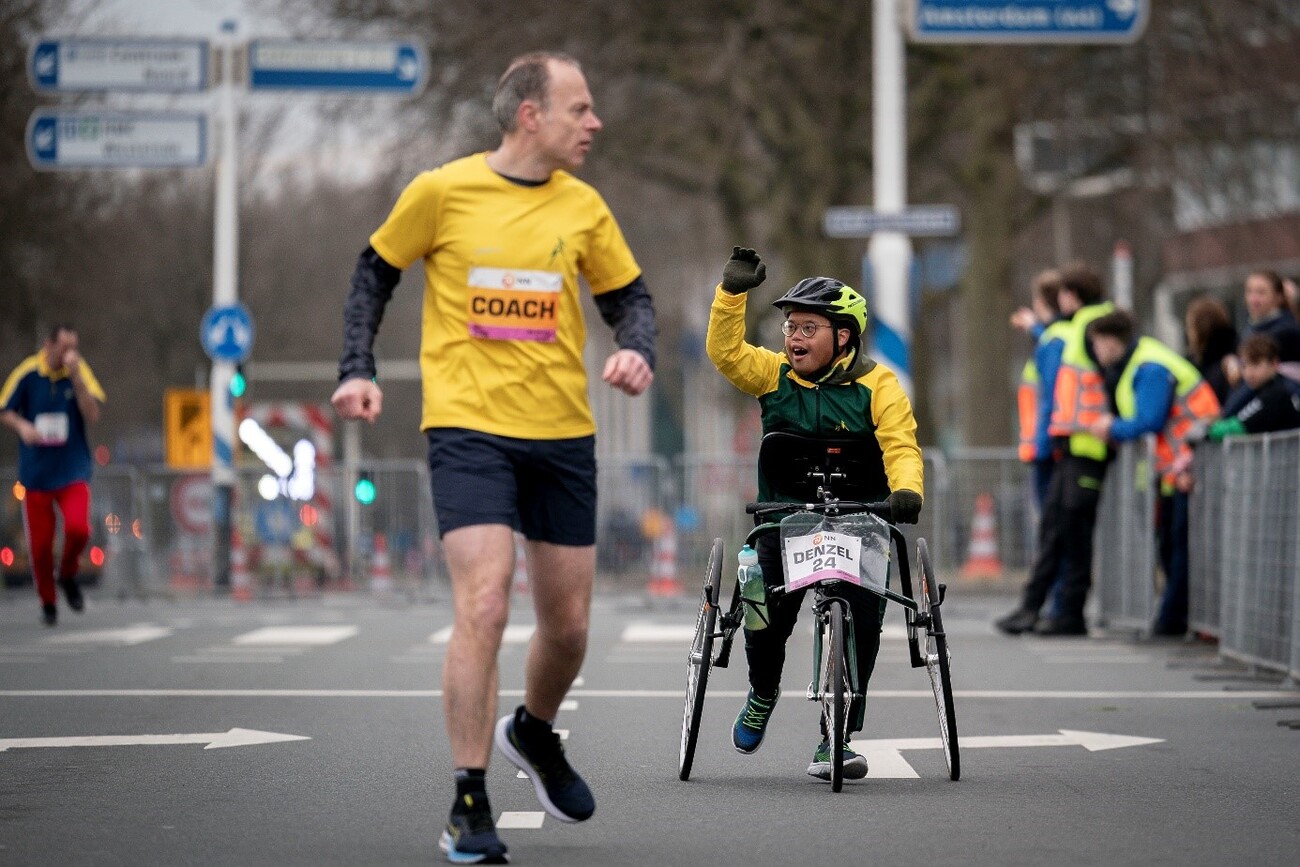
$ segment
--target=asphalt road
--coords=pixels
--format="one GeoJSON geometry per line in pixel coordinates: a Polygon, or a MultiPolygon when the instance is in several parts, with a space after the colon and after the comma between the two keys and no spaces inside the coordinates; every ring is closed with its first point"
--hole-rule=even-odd
{"type": "MultiPolygon", "coordinates": [[[[567,752],[597,793],[597,815],[576,827],[543,816],[528,783],[498,757],[489,772],[489,794],[515,864],[591,865],[855,863],[912,864],[1159,864],[1290,863],[1299,849],[1300,733],[1278,723],[1300,717],[1300,709],[1258,709],[1259,700],[1300,700],[1300,693],[1218,663],[1213,646],[1102,635],[1085,639],[1003,638],[987,625],[1011,600],[956,590],[944,608],[952,644],[963,772],[959,783],[948,780],[939,750],[897,740],[938,738],[926,673],[908,667],[899,613],[891,608],[859,747],[871,756],[872,774],[836,793],[804,773],[818,738],[816,708],[802,697],[810,674],[808,633],[802,624],[791,644],[781,700],[762,750],[744,757],[730,747],[729,730],[746,688],[742,652],[727,670],[714,670],[692,780],[676,779],[682,693],[692,604],[651,607],[635,595],[598,598],[588,660],[556,727],[569,730],[567,752]]],[[[452,796],[439,688],[448,610],[440,605],[398,606],[365,599],[266,603],[95,603],[52,630],[41,627],[34,598],[21,593],[0,600],[0,864],[332,865],[440,863],[436,840],[452,796]]],[[[530,602],[520,596],[502,657],[502,714],[519,702],[530,602]]]]}

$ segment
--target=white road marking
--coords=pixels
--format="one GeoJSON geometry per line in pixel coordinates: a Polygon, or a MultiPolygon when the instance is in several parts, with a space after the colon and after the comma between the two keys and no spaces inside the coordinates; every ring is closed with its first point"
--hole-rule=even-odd
{"type": "Polygon", "coordinates": [[[626,626],[621,634],[620,641],[627,643],[668,643],[689,645],[695,635],[695,628],[693,624],[661,624],[649,622],[635,622],[626,626]]]}
{"type": "Polygon", "coordinates": [[[543,827],[545,812],[522,812],[506,811],[501,814],[496,823],[497,829],[537,829],[543,827]]]}
{"type": "Polygon", "coordinates": [[[1040,657],[1039,661],[1046,664],[1084,664],[1088,665],[1103,664],[1144,664],[1152,661],[1150,656],[1141,655],[1119,656],[1102,656],[1091,655],[1087,656],[1048,656],[1040,657]]]}
{"type": "MultiPolygon", "coordinates": [[[[1163,739],[1069,730],[1059,730],[1059,734],[983,736],[966,736],[960,738],[959,745],[962,750],[986,748],[1081,746],[1092,752],[1161,743],[1163,739]]],[[[868,778],[883,779],[916,779],[920,776],[900,754],[907,750],[937,750],[943,748],[940,738],[910,738],[903,739],[854,740],[851,745],[866,757],[869,767],[868,778]]]]}
{"type": "Polygon", "coordinates": [[[205,744],[205,749],[212,749],[310,739],[310,737],[238,728],[233,728],[226,732],[156,735],[98,736],[27,738],[0,739],[0,752],[10,749],[28,748],[152,745],[205,744]]]}
{"type": "MultiPolygon", "coordinates": [[[[0,691],[0,697],[12,698],[83,697],[133,698],[138,697],[188,697],[211,698],[237,697],[260,698],[441,698],[443,690],[358,689],[8,689],[0,691]]],[[[1296,699],[1294,690],[1227,691],[1223,690],[1156,691],[1056,690],[955,690],[955,697],[973,700],[990,699],[1057,699],[1100,700],[1104,699],[1159,700],[1213,700],[1296,699]]],[[[660,690],[584,690],[569,693],[577,698],[663,699],[681,701],[684,692],[680,689],[660,690]]],[[[933,693],[928,690],[870,690],[870,699],[925,699],[933,701],[933,693]]],[[[748,693],[738,690],[709,690],[709,697],[744,698],[748,693]]],[[[523,689],[506,689],[497,694],[504,698],[520,698],[525,694],[523,689]]],[[[561,709],[572,709],[567,699],[561,709]]]]}
{"type": "MultiPolygon", "coordinates": [[[[504,630],[502,644],[523,644],[528,642],[536,628],[534,624],[509,624],[504,630]]],[[[444,644],[449,641],[452,631],[452,626],[446,626],[429,636],[428,642],[435,644],[444,644]]]]}
{"type": "Polygon", "coordinates": [[[585,678],[579,674],[574,680],[572,686],[577,687],[581,687],[585,685],[585,678]]]}
{"type": "Polygon", "coordinates": [[[274,626],[264,627],[238,636],[232,641],[236,645],[299,645],[320,646],[334,644],[356,635],[358,631],[357,626],[274,626]]]}
{"type": "Polygon", "coordinates": [[[125,646],[132,646],[166,637],[172,634],[174,629],[148,624],[137,624],[126,628],[82,631],[73,632],[47,637],[44,641],[53,644],[113,644],[125,646]]]}
{"type": "Polygon", "coordinates": [[[284,658],[280,656],[273,656],[263,655],[246,657],[236,656],[208,655],[194,655],[190,656],[171,656],[171,663],[186,664],[194,663],[199,664],[224,663],[245,664],[267,664],[284,663],[284,658]]]}

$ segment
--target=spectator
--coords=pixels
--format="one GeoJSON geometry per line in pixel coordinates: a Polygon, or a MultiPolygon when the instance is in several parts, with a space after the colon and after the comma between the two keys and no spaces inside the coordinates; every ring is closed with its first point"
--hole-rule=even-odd
{"type": "Polygon", "coordinates": [[[1039,544],[1031,575],[1024,588],[1020,608],[994,622],[998,630],[1014,635],[1032,631],[1048,636],[1087,635],[1083,611],[1091,584],[1092,551],[1097,507],[1110,454],[1105,443],[1089,433],[1088,425],[1100,415],[1105,403],[1104,384],[1088,349],[1084,331],[1088,323],[1114,309],[1113,304],[1103,301],[1104,292],[1100,277],[1085,263],[1074,263],[1062,269],[1058,296],[1061,313],[1071,319],[1054,388],[1049,433],[1056,462],[1040,522],[1039,544]],[[1039,613],[1059,575],[1062,585],[1059,610],[1040,624],[1039,613]]]}
{"type": "Polygon", "coordinates": [[[86,427],[98,420],[105,395],[89,366],[80,356],[78,334],[70,325],[60,324],[51,329],[41,351],[27,358],[14,369],[0,390],[0,420],[20,437],[19,481],[26,489],[23,504],[33,575],[41,602],[43,622],[49,626],[57,625],[57,597],[54,568],[55,507],[63,516],[64,540],[58,574],[58,586],[62,588],[69,608],[80,613],[85,603],[76,577],[80,556],[89,540],[90,480],[93,468],[86,427]]]}
{"type": "Polygon", "coordinates": [[[1258,334],[1267,334],[1276,341],[1282,373],[1293,380],[1300,381],[1300,326],[1289,308],[1283,280],[1276,272],[1269,270],[1258,270],[1248,275],[1244,289],[1244,297],[1250,322],[1243,334],[1243,338],[1258,334]]]}
{"type": "Polygon", "coordinates": [[[1185,331],[1189,352],[1189,358],[1212,389],[1221,404],[1227,400],[1229,394],[1240,380],[1240,363],[1235,353],[1238,342],[1238,334],[1232,324],[1227,306],[1214,296],[1204,295],[1191,300],[1185,315],[1185,331]]]}
{"type": "Polygon", "coordinates": [[[1157,527],[1166,582],[1152,632],[1163,637],[1186,634],[1188,614],[1188,536],[1190,484],[1178,484],[1179,474],[1191,460],[1187,440],[1196,423],[1216,417],[1220,404],[1193,364],[1153,337],[1137,337],[1133,317],[1125,311],[1117,310],[1094,321],[1086,332],[1096,360],[1102,370],[1115,414],[1106,413],[1089,425],[1093,435],[1117,444],[1134,441],[1150,433],[1157,436],[1156,469],[1161,481],[1161,506],[1157,527]]]}
{"type": "Polygon", "coordinates": [[[1300,388],[1279,374],[1279,350],[1273,338],[1258,333],[1243,341],[1239,349],[1243,363],[1243,379],[1249,391],[1247,401],[1240,409],[1212,424],[1208,430],[1208,439],[1217,442],[1228,436],[1280,431],[1300,428],[1300,388]]]}
{"type": "Polygon", "coordinates": [[[1012,326],[1030,335],[1035,341],[1033,357],[1026,362],[1017,396],[1020,436],[1019,456],[1022,461],[1032,466],[1034,489],[1038,506],[1041,511],[1054,466],[1048,429],[1051,411],[1052,394],[1069,324],[1061,315],[1058,299],[1060,280],[1057,270],[1047,269],[1036,275],[1031,285],[1031,307],[1020,307],[1010,318],[1012,326]]]}

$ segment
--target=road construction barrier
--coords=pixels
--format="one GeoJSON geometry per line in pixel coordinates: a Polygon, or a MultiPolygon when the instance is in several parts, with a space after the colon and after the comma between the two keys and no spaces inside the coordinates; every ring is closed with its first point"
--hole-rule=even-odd
{"type": "Polygon", "coordinates": [[[237,601],[251,601],[254,596],[253,580],[249,568],[247,551],[244,545],[242,533],[237,529],[231,531],[231,547],[230,558],[231,598],[237,601]]]}
{"type": "Polygon", "coordinates": [[[963,579],[972,580],[999,578],[1003,574],[1004,568],[998,552],[997,524],[995,515],[993,497],[987,493],[981,493],[976,497],[974,517],[972,521],[970,541],[965,561],[962,566],[960,574],[963,579]]]}
{"type": "Polygon", "coordinates": [[[377,594],[391,594],[395,588],[392,574],[391,563],[386,535],[382,533],[374,534],[369,576],[370,592],[377,594]]]}
{"type": "Polygon", "coordinates": [[[670,519],[654,541],[652,570],[647,589],[650,596],[660,598],[669,598],[681,595],[683,589],[677,575],[677,547],[675,527],[670,519]]]}

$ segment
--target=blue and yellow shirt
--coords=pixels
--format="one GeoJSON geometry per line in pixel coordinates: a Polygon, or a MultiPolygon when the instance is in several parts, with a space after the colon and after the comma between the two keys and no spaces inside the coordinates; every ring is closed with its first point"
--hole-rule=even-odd
{"type": "MultiPolygon", "coordinates": [[[[20,441],[19,480],[26,488],[41,491],[53,491],[77,481],[89,481],[93,467],[84,418],[77,404],[74,388],[67,368],[51,370],[41,351],[22,361],[9,376],[0,392],[0,410],[12,411],[35,425],[44,438],[40,444],[28,445],[20,441]]],[[[101,402],[105,401],[104,392],[87,363],[83,359],[81,367],[83,379],[91,395],[101,402]]]]}

